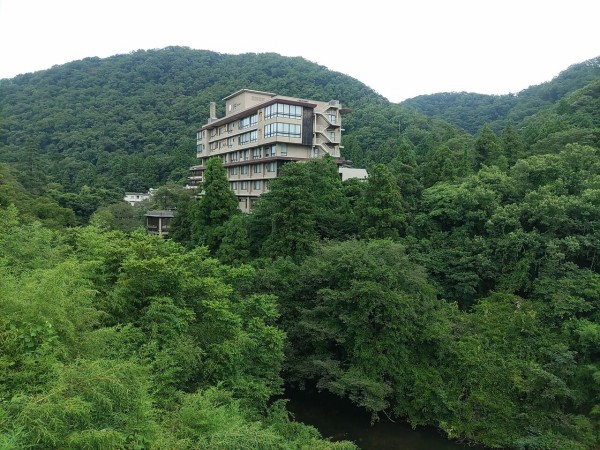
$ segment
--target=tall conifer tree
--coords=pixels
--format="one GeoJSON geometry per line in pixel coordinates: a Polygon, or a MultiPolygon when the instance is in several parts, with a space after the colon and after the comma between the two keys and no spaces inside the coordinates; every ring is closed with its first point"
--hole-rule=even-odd
{"type": "Polygon", "coordinates": [[[202,197],[196,209],[193,229],[193,233],[197,242],[205,244],[213,253],[216,252],[220,245],[224,235],[224,224],[233,216],[239,213],[237,196],[230,189],[226,174],[226,170],[223,166],[220,158],[212,158],[208,160],[206,169],[204,173],[204,181],[202,185],[203,191],[202,197]]]}
{"type": "Polygon", "coordinates": [[[483,164],[488,166],[501,164],[501,157],[503,156],[502,145],[499,139],[492,129],[486,123],[482,128],[475,141],[476,165],[478,170],[483,164]]]}
{"type": "Polygon", "coordinates": [[[357,212],[361,219],[361,228],[360,235],[365,238],[397,238],[404,233],[406,226],[406,216],[402,204],[400,191],[392,173],[384,164],[377,164],[372,168],[367,181],[363,195],[357,206],[357,212]]]}

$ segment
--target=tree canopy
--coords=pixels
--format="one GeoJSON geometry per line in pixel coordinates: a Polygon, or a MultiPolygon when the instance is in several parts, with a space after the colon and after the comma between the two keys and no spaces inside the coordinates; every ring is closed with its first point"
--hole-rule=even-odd
{"type": "Polygon", "coordinates": [[[355,80],[304,60],[271,54],[224,55],[179,47],[100,59],[91,58],[0,83],[0,448],[279,449],[352,449],[355,444],[323,440],[315,429],[290,419],[282,388],[313,386],[346,398],[373,415],[435,427],[452,439],[512,450],[594,450],[600,444],[600,335],[598,250],[600,246],[600,150],[597,59],[571,68],[552,81],[510,97],[472,99],[473,109],[447,110],[456,125],[389,102],[355,80]],[[206,118],[208,102],[249,86],[304,98],[337,98],[354,111],[344,118],[344,156],[369,170],[367,180],[341,180],[333,158],[285,163],[249,215],[240,214],[219,159],[209,159],[200,193],[182,189],[187,170],[193,161],[194,131],[206,118]],[[135,226],[140,211],[120,201],[125,189],[159,188],[147,207],[178,208],[170,240],[148,235],[135,226]]]}

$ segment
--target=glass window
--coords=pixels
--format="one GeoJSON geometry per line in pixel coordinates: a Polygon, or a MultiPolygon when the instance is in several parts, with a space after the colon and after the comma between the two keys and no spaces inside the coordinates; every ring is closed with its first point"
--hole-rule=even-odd
{"type": "Polygon", "coordinates": [[[240,189],[243,190],[248,190],[248,181],[241,181],[240,184],[240,189]]]}
{"type": "Polygon", "coordinates": [[[286,144],[280,144],[280,155],[283,156],[287,156],[288,145],[286,144]]]}
{"type": "Polygon", "coordinates": [[[230,175],[237,175],[238,173],[238,167],[231,167],[230,170],[230,175]]]}
{"type": "Polygon", "coordinates": [[[261,173],[262,171],[262,164],[255,164],[253,169],[254,173],[261,173]]]}
{"type": "Polygon", "coordinates": [[[267,167],[267,171],[270,172],[275,172],[276,170],[276,162],[270,162],[267,167]]]}
{"type": "Polygon", "coordinates": [[[234,145],[235,141],[235,138],[234,137],[230,137],[229,139],[228,137],[228,147],[230,147],[230,148],[234,145]]]}
{"type": "Polygon", "coordinates": [[[231,189],[233,190],[237,190],[238,186],[238,182],[236,181],[234,181],[230,183],[231,189]]]}
{"type": "Polygon", "coordinates": [[[302,108],[301,106],[278,103],[275,104],[265,107],[265,119],[276,117],[293,118],[302,118],[302,108]]]}
{"type": "Polygon", "coordinates": [[[248,127],[256,125],[258,120],[258,114],[254,114],[252,115],[244,118],[239,121],[239,128],[241,129],[248,128],[248,127]]]}
{"type": "Polygon", "coordinates": [[[262,186],[262,180],[254,180],[253,183],[253,189],[256,190],[260,190],[262,186]]]}
{"type": "Polygon", "coordinates": [[[248,174],[249,172],[249,166],[247,165],[243,165],[242,167],[241,165],[240,173],[243,174],[248,174]]]}
{"type": "Polygon", "coordinates": [[[254,130],[253,131],[247,132],[243,134],[238,137],[238,144],[243,145],[257,140],[257,132],[258,131],[254,130]]]}
{"type": "Polygon", "coordinates": [[[276,155],[276,147],[275,145],[271,145],[273,146],[265,147],[265,157],[272,157],[276,155]]]}
{"type": "Polygon", "coordinates": [[[253,154],[253,159],[259,159],[261,156],[261,150],[260,148],[256,148],[252,150],[253,154]]]}
{"type": "Polygon", "coordinates": [[[275,122],[275,123],[264,125],[264,137],[267,138],[272,136],[295,137],[301,137],[301,129],[299,124],[295,124],[284,122],[275,122]]]}

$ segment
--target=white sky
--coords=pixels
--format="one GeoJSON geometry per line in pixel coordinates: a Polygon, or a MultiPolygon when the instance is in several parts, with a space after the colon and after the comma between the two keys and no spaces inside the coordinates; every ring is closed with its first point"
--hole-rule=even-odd
{"type": "Polygon", "coordinates": [[[299,56],[356,78],[392,101],[398,102],[418,95],[449,91],[465,91],[492,94],[515,92],[551,79],[568,66],[600,55],[600,0],[410,0],[343,0],[194,0],[0,0],[0,79],[92,56],[104,57],[139,50],[177,45],[229,54],[274,52],[286,56],[299,56]]]}

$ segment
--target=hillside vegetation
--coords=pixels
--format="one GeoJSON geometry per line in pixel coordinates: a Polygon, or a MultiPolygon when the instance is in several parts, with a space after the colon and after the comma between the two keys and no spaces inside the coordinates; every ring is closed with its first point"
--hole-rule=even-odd
{"type": "Polygon", "coordinates": [[[548,82],[533,86],[516,93],[504,95],[490,95],[462,92],[449,92],[418,96],[401,103],[406,106],[413,107],[418,111],[427,115],[441,118],[456,126],[474,134],[486,123],[490,124],[496,131],[500,130],[510,121],[517,123],[537,112],[541,109],[555,104],[569,93],[582,88],[600,77],[600,57],[572,65],[548,82]]]}
{"type": "MultiPolygon", "coordinates": [[[[348,399],[374,416],[436,427],[454,440],[513,450],[596,450],[600,444],[600,275],[598,257],[600,246],[600,79],[592,62],[583,77],[563,75],[529,93],[536,100],[497,109],[497,121],[470,122],[473,130],[390,103],[358,81],[303,60],[270,54],[230,56],[179,47],[100,59],[89,59],[0,82],[2,124],[0,147],[0,448],[281,449],[351,449],[354,444],[322,440],[315,429],[291,421],[281,397],[284,385],[301,387],[310,385],[348,399]],[[202,199],[181,188],[194,153],[194,129],[205,121],[209,103],[241,88],[253,88],[306,98],[337,99],[354,111],[344,118],[344,156],[369,169],[369,179],[341,181],[332,158],[287,164],[248,216],[240,213],[219,158],[208,160],[202,199]],[[119,201],[124,190],[161,186],[153,200],[156,207],[178,206],[170,240],[147,236],[135,227],[140,212],[119,201]]],[[[491,104],[482,98],[455,113],[463,118],[479,109],[486,118],[491,104]]]]}

